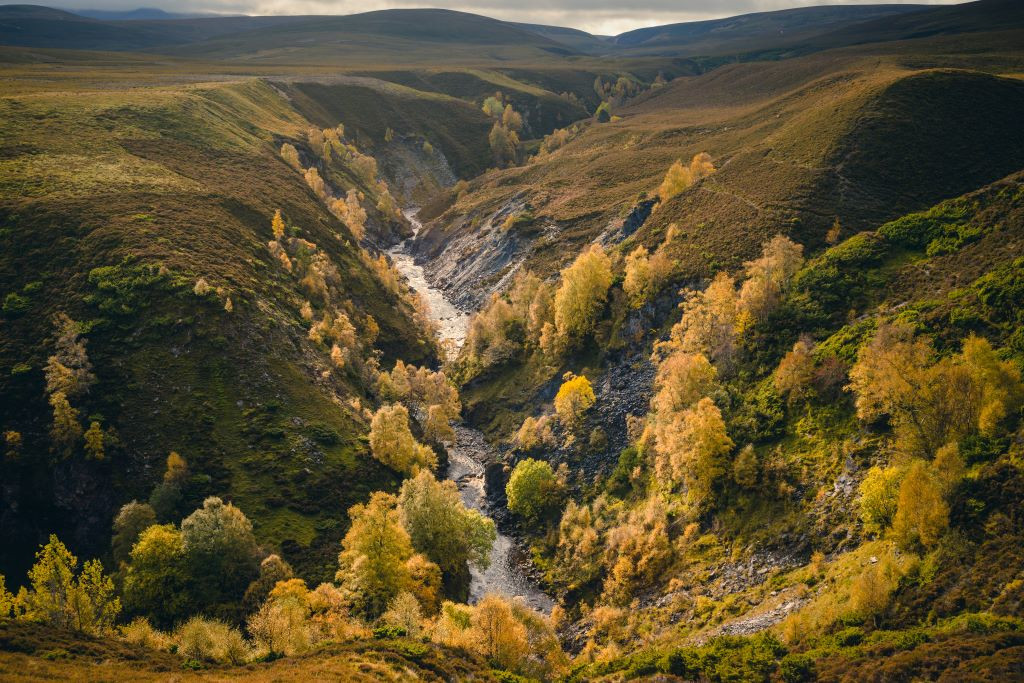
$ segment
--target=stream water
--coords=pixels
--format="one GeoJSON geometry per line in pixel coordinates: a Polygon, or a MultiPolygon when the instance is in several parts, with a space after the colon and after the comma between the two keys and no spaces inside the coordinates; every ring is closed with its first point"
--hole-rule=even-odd
{"type": "MultiPolygon", "coordinates": [[[[549,613],[554,603],[529,577],[524,569],[529,565],[529,559],[525,551],[510,537],[498,532],[490,557],[490,564],[486,570],[472,569],[470,588],[470,602],[474,603],[488,593],[496,593],[511,597],[521,597],[530,607],[549,613]]],[[[415,210],[407,210],[405,214],[414,228],[414,236],[392,248],[389,253],[397,269],[406,277],[411,288],[422,296],[430,307],[431,315],[438,324],[441,340],[447,347],[457,351],[465,340],[470,315],[455,307],[440,290],[431,286],[424,276],[423,268],[416,264],[410,252],[411,242],[415,240],[421,225],[415,217],[415,210]]],[[[457,442],[449,448],[449,464],[446,476],[455,482],[466,506],[488,515],[489,505],[485,494],[484,463],[491,459],[490,447],[480,432],[460,424],[455,429],[457,442]]]]}

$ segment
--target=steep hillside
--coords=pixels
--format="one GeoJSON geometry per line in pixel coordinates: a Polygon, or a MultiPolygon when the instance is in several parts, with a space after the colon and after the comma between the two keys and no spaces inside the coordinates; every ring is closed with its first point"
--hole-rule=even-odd
{"type": "Polygon", "coordinates": [[[163,475],[164,460],[172,449],[184,455],[194,475],[179,506],[184,512],[210,493],[226,495],[245,507],[254,520],[259,537],[314,575],[333,562],[346,508],[394,476],[366,455],[365,381],[356,369],[332,372],[329,351],[310,341],[300,310],[304,301],[348,312],[370,354],[379,348],[386,364],[396,357],[421,361],[433,358],[433,343],[420,336],[411,307],[386,287],[357,248],[349,230],[327,211],[296,171],[277,155],[282,139],[300,142],[309,123],[267,84],[252,81],[232,85],[83,92],[71,100],[58,93],[4,98],[2,182],[0,286],[5,301],[0,346],[3,428],[22,434],[22,446],[4,462],[4,573],[21,572],[40,538],[55,530],[91,555],[103,554],[117,506],[133,498],[146,499],[163,475]],[[54,314],[64,312],[79,322],[97,381],[74,407],[109,434],[103,460],[87,459],[77,445],[66,452],[52,442],[43,370],[53,350],[54,314]],[[292,235],[325,257],[326,290],[301,284],[301,271],[286,272],[268,248],[271,216],[280,208],[292,235]]]}
{"type": "Polygon", "coordinates": [[[475,181],[470,192],[437,216],[419,246],[440,282],[466,294],[466,282],[481,282],[473,300],[482,301],[488,288],[520,264],[549,275],[571,258],[564,245],[620,239],[640,226],[629,216],[657,187],[672,161],[707,150],[719,170],[696,189],[665,203],[645,222],[634,239],[651,247],[673,222],[689,236],[688,252],[679,255],[691,277],[706,276],[718,266],[735,266],[755,253],[765,238],[782,230],[805,244],[818,246],[837,217],[846,229],[859,230],[999,178],[1024,164],[1024,145],[1014,119],[1024,103],[1024,89],[1019,81],[975,72],[945,71],[914,72],[895,66],[886,69],[849,57],[811,57],[781,62],[733,65],[695,78],[682,78],[616,111],[623,119],[609,124],[589,124],[563,147],[520,167],[491,173],[475,181]],[[498,225],[511,213],[528,210],[532,219],[511,231],[478,228],[498,225]],[[934,115],[914,116],[923,101],[934,115]]]}
{"type": "MultiPolygon", "coordinates": [[[[742,680],[884,680],[935,674],[954,680],[998,680],[1019,673],[1022,627],[1020,612],[1021,523],[1013,512],[1024,494],[1020,463],[1021,361],[1020,275],[1024,259],[1024,183],[1019,172],[988,186],[854,235],[821,252],[778,237],[765,244],[764,256],[708,279],[693,279],[677,255],[691,250],[692,233],[673,230],[650,255],[669,256],[664,277],[636,304],[633,242],[610,248],[608,287],[586,337],[560,348],[533,336],[544,285],[519,278],[479,315],[459,362],[468,417],[508,440],[504,471],[494,470],[491,492],[516,512],[503,520],[525,535],[548,584],[576,614],[565,638],[580,655],[570,680],[632,680],[658,674],[742,680]],[[540,459],[560,474],[566,507],[535,513],[518,505],[518,474],[533,470],[540,459]],[[988,427],[956,422],[982,389],[967,373],[1005,373],[1006,410],[988,427]],[[765,266],[789,271],[779,299],[746,319],[765,266]],[[593,392],[574,416],[564,400],[581,375],[593,392]],[[872,414],[869,391],[905,397],[872,414]],[[685,410],[671,407],[693,401],[700,391],[710,395],[685,410]]],[[[556,317],[561,295],[582,271],[583,255],[552,284],[556,317]]]]}
{"type": "MultiPolygon", "coordinates": [[[[506,103],[510,104],[523,115],[525,127],[523,133],[524,139],[538,138],[575,121],[587,117],[589,113],[580,101],[575,101],[564,96],[567,91],[556,88],[567,88],[566,80],[557,75],[543,85],[533,85],[528,75],[521,81],[500,71],[471,69],[454,70],[368,71],[365,75],[414,88],[421,91],[441,93],[479,105],[488,97],[500,91],[506,103]],[[555,87],[556,91],[550,91],[546,87],[555,87]]],[[[585,93],[576,93],[579,98],[593,92],[592,83],[598,73],[585,73],[583,89],[585,93]]]]}
{"type": "Polygon", "coordinates": [[[491,153],[487,143],[487,135],[492,123],[476,105],[444,95],[417,90],[366,77],[338,77],[317,82],[301,81],[280,85],[298,110],[311,121],[327,127],[333,122],[343,121],[353,132],[357,140],[376,149],[386,145],[385,138],[388,128],[402,135],[412,135],[428,141],[442,151],[458,177],[476,176],[491,164],[491,153]]]}

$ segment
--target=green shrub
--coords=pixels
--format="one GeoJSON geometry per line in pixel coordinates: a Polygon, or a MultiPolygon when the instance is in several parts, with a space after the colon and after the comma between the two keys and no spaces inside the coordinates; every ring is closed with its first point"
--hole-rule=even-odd
{"type": "Polygon", "coordinates": [[[384,624],[382,624],[375,627],[372,632],[375,639],[393,639],[405,637],[409,634],[405,628],[399,626],[384,624]]]}
{"type": "Polygon", "coordinates": [[[607,481],[606,490],[611,494],[621,498],[629,494],[632,488],[631,476],[633,471],[645,461],[637,448],[630,446],[621,452],[615,468],[607,481]]]}
{"type": "Polygon", "coordinates": [[[818,257],[810,261],[794,278],[794,291],[805,296],[804,305],[800,308],[808,309],[804,314],[814,317],[814,309],[819,307],[826,316],[832,317],[844,314],[851,308],[861,306],[870,293],[881,284],[880,276],[872,270],[882,263],[889,253],[889,248],[884,239],[872,232],[862,232],[829,249],[818,257]]]}
{"type": "Polygon", "coordinates": [[[430,653],[430,646],[423,643],[410,640],[397,640],[388,646],[393,651],[408,659],[415,661],[421,660],[430,653]]]}
{"type": "Polygon", "coordinates": [[[10,317],[14,317],[22,315],[30,309],[31,305],[30,299],[13,292],[6,295],[3,301],[2,310],[5,316],[10,317]]]}
{"type": "Polygon", "coordinates": [[[858,627],[850,627],[841,630],[833,636],[835,644],[839,647],[848,647],[855,646],[863,642],[864,637],[864,633],[862,629],[858,627]]]}
{"type": "Polygon", "coordinates": [[[814,659],[808,655],[804,654],[788,654],[780,662],[780,671],[782,679],[786,683],[802,683],[816,680],[815,665],[814,659]]]}
{"type": "Polygon", "coordinates": [[[564,494],[564,487],[548,462],[529,458],[516,464],[506,486],[506,492],[508,500],[508,509],[532,523],[536,523],[559,508],[564,494]]]}
{"type": "Polygon", "coordinates": [[[933,248],[938,253],[944,253],[942,249],[956,250],[969,241],[975,239],[980,235],[980,231],[968,229],[967,218],[976,207],[961,199],[945,202],[924,212],[912,213],[885,224],[878,229],[878,234],[893,243],[906,248],[920,250],[924,249],[933,250],[932,243],[937,241],[940,245],[933,248]]]}
{"type": "Polygon", "coordinates": [[[131,315],[152,304],[152,291],[172,287],[171,277],[154,264],[138,264],[126,259],[121,264],[94,268],[89,272],[88,281],[95,288],[96,292],[86,297],[88,302],[92,303],[105,313],[119,315],[131,315]]]}
{"type": "Polygon", "coordinates": [[[991,462],[1008,451],[1011,443],[1011,438],[1007,436],[986,436],[979,434],[972,434],[963,438],[959,444],[959,451],[966,464],[970,465],[982,462],[991,462]]]}

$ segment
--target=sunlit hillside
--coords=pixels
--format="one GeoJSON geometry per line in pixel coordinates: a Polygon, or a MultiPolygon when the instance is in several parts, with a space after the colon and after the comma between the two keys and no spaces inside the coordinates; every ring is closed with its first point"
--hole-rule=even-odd
{"type": "Polygon", "coordinates": [[[955,5],[826,5],[659,26],[613,36],[440,9],[383,10],[343,16],[187,16],[0,6],[0,659],[1,680],[690,681],[1024,681],[1024,402],[1024,15],[1015,1],[983,0],[955,5]]]}

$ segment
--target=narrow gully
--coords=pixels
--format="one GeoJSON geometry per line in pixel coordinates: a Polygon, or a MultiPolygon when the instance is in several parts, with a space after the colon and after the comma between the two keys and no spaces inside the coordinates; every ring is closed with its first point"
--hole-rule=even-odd
{"type": "MultiPolygon", "coordinates": [[[[499,531],[491,551],[489,567],[485,570],[472,569],[469,600],[473,604],[488,593],[497,593],[509,597],[520,597],[527,605],[549,614],[554,603],[523,570],[530,563],[527,553],[515,540],[499,531]]],[[[469,321],[469,314],[459,309],[448,300],[442,291],[431,286],[425,277],[423,268],[415,263],[410,247],[422,226],[415,216],[417,209],[408,209],[403,213],[413,226],[413,236],[392,248],[389,253],[397,269],[406,277],[411,288],[422,296],[428,305],[433,319],[437,322],[442,343],[457,352],[465,340],[469,321]]],[[[459,424],[455,429],[457,442],[449,447],[449,463],[446,473],[447,478],[455,482],[466,506],[488,515],[489,509],[485,488],[484,463],[492,459],[493,452],[480,431],[459,424]]]]}

